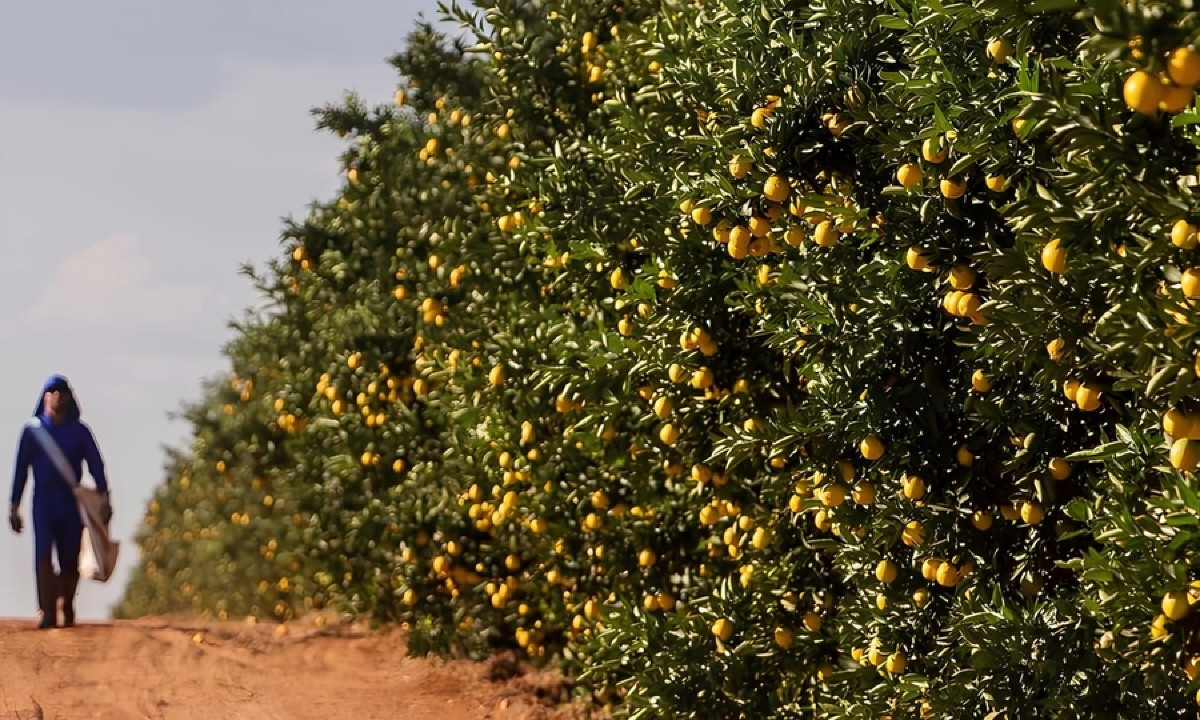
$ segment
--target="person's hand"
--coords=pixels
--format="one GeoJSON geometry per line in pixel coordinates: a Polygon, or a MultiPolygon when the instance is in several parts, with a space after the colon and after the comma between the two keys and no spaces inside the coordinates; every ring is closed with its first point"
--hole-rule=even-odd
{"type": "Polygon", "coordinates": [[[108,524],[112,518],[113,512],[109,496],[105,493],[103,503],[101,507],[101,516],[104,523],[108,524]]]}
{"type": "Polygon", "coordinates": [[[14,533],[19,534],[23,531],[23,522],[17,505],[14,504],[10,506],[9,522],[10,526],[14,533]]]}

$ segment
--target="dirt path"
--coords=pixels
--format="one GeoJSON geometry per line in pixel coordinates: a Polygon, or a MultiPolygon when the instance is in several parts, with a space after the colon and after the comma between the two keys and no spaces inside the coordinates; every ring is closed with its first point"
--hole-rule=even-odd
{"type": "Polygon", "coordinates": [[[568,720],[584,716],[576,709],[553,704],[562,693],[562,683],[550,673],[530,673],[503,681],[488,680],[491,664],[406,658],[401,631],[373,633],[352,628],[318,629],[311,623],[294,623],[283,636],[272,626],[149,619],[108,624],[86,624],[70,630],[35,631],[32,621],[0,621],[0,718],[77,720],[81,718],[179,720],[210,718],[278,720],[401,718],[414,720],[568,720]]]}

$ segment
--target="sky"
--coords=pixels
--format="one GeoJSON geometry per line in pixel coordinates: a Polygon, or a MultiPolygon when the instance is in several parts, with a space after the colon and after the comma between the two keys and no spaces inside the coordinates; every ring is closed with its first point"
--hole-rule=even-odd
{"type": "MultiPolygon", "coordinates": [[[[47,376],[60,372],[70,379],[105,459],[115,513],[110,530],[123,544],[117,574],[106,584],[82,581],[76,603],[80,620],[106,620],[138,558],[133,539],[152,491],[163,481],[164,444],[179,445],[188,429],[167,417],[184,402],[199,399],[202,380],[228,370],[220,349],[231,336],[227,324],[258,299],[238,268],[246,261],[258,266],[282,252],[279,240],[285,216],[304,217],[311,202],[332,197],[342,180],[337,161],[342,142],[315,128],[309,110],[356,91],[372,104],[389,102],[400,80],[385,59],[398,52],[419,15],[437,20],[436,0],[209,0],[201,4],[150,0],[59,0],[44,3],[0,0],[0,307],[0,486],[8,497],[17,438],[47,376]]],[[[27,528],[21,536],[0,528],[0,617],[36,617],[29,488],[21,505],[27,528]]]]}

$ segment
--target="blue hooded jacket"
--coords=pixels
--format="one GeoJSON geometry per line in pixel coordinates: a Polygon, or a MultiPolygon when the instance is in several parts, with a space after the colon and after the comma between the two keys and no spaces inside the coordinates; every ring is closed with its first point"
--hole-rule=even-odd
{"type": "MultiPolygon", "coordinates": [[[[53,375],[46,382],[36,404],[33,415],[41,418],[45,427],[58,444],[74,470],[77,479],[82,479],[82,468],[84,461],[99,491],[108,493],[108,486],[102,457],[90,428],[80,420],[79,406],[67,380],[59,375],[53,375]],[[65,391],[71,395],[71,408],[67,417],[58,424],[51,421],[44,407],[44,395],[51,390],[65,391]]],[[[44,513],[56,514],[63,512],[74,516],[78,514],[75,498],[68,480],[62,477],[29,428],[23,428],[18,447],[11,497],[12,504],[20,504],[31,468],[34,476],[33,501],[34,516],[44,513]]]]}

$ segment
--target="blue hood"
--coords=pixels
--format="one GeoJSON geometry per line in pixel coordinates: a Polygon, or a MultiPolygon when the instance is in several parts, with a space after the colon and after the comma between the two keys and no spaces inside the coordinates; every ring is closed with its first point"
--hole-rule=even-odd
{"type": "Polygon", "coordinates": [[[80,411],[78,403],[74,393],[68,381],[64,376],[56,374],[47,379],[39,396],[33,414],[36,418],[45,414],[44,399],[45,393],[55,389],[67,392],[71,398],[71,410],[67,418],[68,421],[78,421],[80,418],[80,411]]]}

